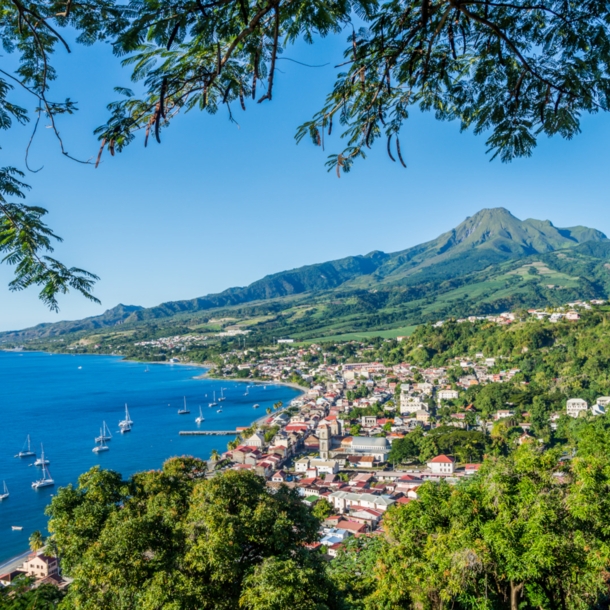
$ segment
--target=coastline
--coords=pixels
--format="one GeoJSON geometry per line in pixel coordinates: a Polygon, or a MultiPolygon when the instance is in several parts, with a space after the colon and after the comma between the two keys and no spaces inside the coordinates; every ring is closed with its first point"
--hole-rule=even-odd
{"type": "Polygon", "coordinates": [[[218,377],[211,374],[212,366],[204,373],[193,378],[198,379],[209,379],[217,381],[226,381],[242,383],[262,385],[279,385],[291,388],[300,391],[303,395],[308,389],[310,389],[291,382],[271,380],[246,379],[218,377]]]}

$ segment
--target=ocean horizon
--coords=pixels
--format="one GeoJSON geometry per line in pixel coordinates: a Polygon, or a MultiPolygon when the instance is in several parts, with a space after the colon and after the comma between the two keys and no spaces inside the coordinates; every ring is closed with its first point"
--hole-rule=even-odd
{"type": "Polygon", "coordinates": [[[237,381],[224,381],[201,377],[204,369],[196,365],[143,363],[124,360],[115,356],[51,354],[42,352],[0,352],[0,369],[2,429],[0,433],[0,493],[5,480],[11,497],[0,503],[0,563],[27,550],[29,535],[36,530],[46,531],[45,508],[60,487],[77,483],[78,476],[95,465],[119,471],[125,478],[141,470],[158,469],[167,458],[178,455],[191,455],[207,460],[212,450],[224,451],[231,436],[178,436],[180,430],[233,430],[239,426],[247,426],[265,414],[265,409],[280,400],[286,405],[301,393],[294,388],[278,384],[249,384],[237,381]],[[30,484],[40,476],[40,468],[33,466],[34,458],[14,458],[23,447],[29,434],[33,452],[39,457],[42,443],[55,486],[34,491],[30,484]],[[97,454],[91,450],[104,420],[113,435],[109,451],[97,454]],[[134,422],[132,432],[120,435],[118,424],[125,414],[125,403],[134,422]],[[226,400],[213,409],[207,405],[220,395],[221,387],[226,400]],[[199,425],[195,423],[200,404],[205,421],[199,425]],[[178,415],[185,399],[191,414],[178,415]],[[12,531],[13,526],[23,527],[22,531],[12,531]],[[261,408],[252,409],[257,402],[261,408]]]}

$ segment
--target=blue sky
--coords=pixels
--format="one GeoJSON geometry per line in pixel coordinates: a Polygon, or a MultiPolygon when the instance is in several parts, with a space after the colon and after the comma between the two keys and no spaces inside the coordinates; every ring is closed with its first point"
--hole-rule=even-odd
{"type": "MultiPolygon", "coordinates": [[[[327,140],[326,154],[308,142],[295,145],[295,128],[317,111],[334,80],[333,65],[341,61],[343,45],[341,37],[287,50],[285,56],[312,64],[331,63],[329,67],[312,69],[282,60],[272,103],[249,104],[246,112],[235,110],[239,128],[229,122],[225,111],[212,116],[194,111],[177,119],[163,135],[162,146],[152,142],[145,150],[141,136],[123,153],[113,158],[105,153],[99,170],[63,159],[49,129],[41,129],[31,154],[31,165],[45,168],[25,178],[33,187],[27,202],[49,208],[49,223],[65,240],[54,253],[65,263],[86,268],[102,277],[95,290],[103,305],[93,305],[74,293],[61,298],[61,313],[51,313],[37,300],[35,288],[15,295],[5,287],[12,276],[8,268],[0,267],[0,330],[16,329],[39,323],[96,315],[119,303],[151,306],[164,301],[191,298],[252,282],[267,274],[304,265],[377,250],[397,251],[435,237],[484,207],[504,206],[520,218],[550,219],[556,226],[589,225],[610,234],[608,152],[610,116],[583,117],[582,134],[569,143],[558,138],[541,141],[532,158],[505,165],[485,155],[485,138],[459,132],[458,124],[436,122],[432,115],[414,112],[400,139],[408,170],[388,160],[383,144],[375,148],[368,159],[339,180],[323,166],[328,153],[340,151],[338,136],[327,140]]],[[[131,86],[128,72],[122,69],[105,44],[89,48],[77,47],[70,56],[59,49],[54,62],[61,76],[53,88],[56,97],[69,96],[78,101],[80,110],[75,116],[60,120],[61,131],[70,152],[85,159],[96,155],[98,145],[92,130],[104,122],[106,103],[114,99],[113,86],[131,86]]],[[[29,136],[28,129],[15,129],[3,135],[0,165],[23,166],[23,152],[29,136]]]]}

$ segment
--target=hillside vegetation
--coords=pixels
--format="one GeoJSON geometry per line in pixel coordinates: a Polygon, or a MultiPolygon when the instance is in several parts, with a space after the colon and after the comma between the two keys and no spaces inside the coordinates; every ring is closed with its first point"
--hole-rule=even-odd
{"type": "Polygon", "coordinates": [[[529,220],[521,221],[502,208],[480,211],[452,230],[429,242],[392,254],[377,252],[305,267],[268,276],[244,288],[232,288],[221,293],[186,301],[170,302],[151,308],[120,305],[100,316],[79,321],[40,325],[26,330],[0,334],[0,344],[15,345],[31,342],[38,347],[52,348],[54,341],[64,349],[71,344],[81,350],[91,344],[99,344],[101,349],[129,344],[129,337],[148,338],[192,332],[207,336],[208,341],[225,341],[218,332],[235,326],[249,332],[249,344],[259,344],[283,337],[307,340],[374,331],[388,331],[439,319],[498,312],[521,307],[556,306],[575,299],[605,298],[610,295],[610,242],[601,232],[584,227],[556,228],[548,221],[529,220]],[[231,320],[214,328],[210,320],[227,319],[231,320]]]}

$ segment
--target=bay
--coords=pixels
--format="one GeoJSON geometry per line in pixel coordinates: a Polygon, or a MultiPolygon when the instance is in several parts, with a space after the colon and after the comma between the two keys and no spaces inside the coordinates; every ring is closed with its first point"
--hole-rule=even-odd
{"type": "Polygon", "coordinates": [[[251,384],[245,396],[246,383],[196,378],[205,371],[200,367],[185,365],[147,364],[125,361],[118,357],[65,355],[24,352],[0,352],[0,487],[5,480],[11,496],[0,504],[0,563],[26,550],[30,534],[35,530],[46,531],[45,507],[59,487],[76,482],[79,475],[95,465],[119,471],[126,477],[138,471],[159,468],[168,456],[191,455],[208,460],[212,448],[223,452],[231,436],[179,436],[179,430],[229,430],[248,425],[265,414],[265,409],[280,400],[286,405],[299,394],[298,390],[280,385],[251,384]],[[30,484],[40,476],[40,469],[32,465],[34,458],[14,458],[21,449],[29,433],[33,449],[39,457],[41,442],[56,486],[35,491],[30,484]],[[113,436],[106,453],[93,454],[94,440],[105,419],[113,436]],[[134,423],[132,433],[119,434],[118,422],[123,419],[125,402],[134,423]],[[217,407],[209,408],[214,392],[220,397],[221,386],[227,399],[217,407]],[[191,412],[187,415],[177,415],[184,396],[191,412]],[[199,427],[194,420],[199,414],[201,404],[205,420],[199,427]],[[11,526],[23,526],[23,531],[13,531],[11,526]],[[252,409],[255,403],[261,404],[259,409],[252,409]]]}

